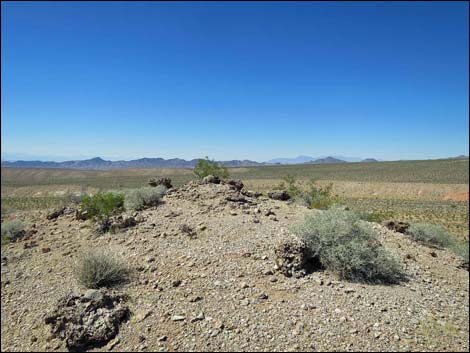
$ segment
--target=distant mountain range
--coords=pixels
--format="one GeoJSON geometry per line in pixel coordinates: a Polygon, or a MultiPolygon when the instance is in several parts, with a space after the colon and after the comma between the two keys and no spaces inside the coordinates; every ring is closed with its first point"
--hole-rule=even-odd
{"type": "MultiPolygon", "coordinates": [[[[89,159],[64,161],[60,162],[50,161],[39,161],[41,160],[27,161],[20,160],[14,161],[6,161],[2,160],[1,167],[30,168],[68,169],[100,170],[118,169],[141,168],[194,168],[199,159],[186,160],[178,158],[169,159],[157,158],[144,158],[126,161],[125,160],[113,161],[103,159],[99,157],[89,159]]],[[[313,164],[345,163],[349,161],[362,161],[359,159],[350,157],[345,160],[330,156],[316,159],[306,156],[301,156],[292,159],[286,158],[280,158],[265,162],[259,162],[248,160],[238,160],[220,161],[229,167],[241,167],[280,164],[305,164],[303,163],[313,164]]],[[[365,162],[371,162],[377,160],[371,159],[366,159],[365,162]]]]}
{"type": "MultiPolygon", "coordinates": [[[[2,161],[0,166],[5,167],[28,168],[45,168],[68,169],[102,170],[115,169],[142,168],[194,168],[198,160],[198,159],[189,160],[189,161],[177,158],[172,159],[154,158],[144,158],[127,161],[113,161],[105,160],[99,157],[96,157],[91,159],[66,161],[62,162],[36,161],[2,161]]],[[[264,164],[253,161],[245,160],[233,160],[229,161],[221,161],[227,166],[232,167],[255,166],[264,164]]]]}
{"type": "Polygon", "coordinates": [[[331,157],[325,157],[327,158],[322,158],[311,161],[305,162],[305,164],[325,164],[342,163],[348,163],[345,161],[337,158],[331,157]]]}
{"type": "Polygon", "coordinates": [[[322,160],[332,158],[344,162],[361,162],[363,159],[355,157],[335,156],[321,156],[317,157],[305,156],[299,156],[295,158],[278,158],[272,159],[266,162],[268,164],[293,164],[316,163],[318,160],[318,163],[322,163],[322,160]]]}
{"type": "MultiPolygon", "coordinates": [[[[169,159],[157,158],[144,158],[126,161],[122,160],[116,161],[106,160],[99,157],[89,159],[64,161],[60,162],[35,160],[31,161],[19,160],[13,161],[1,160],[1,167],[28,168],[71,169],[94,170],[126,169],[133,168],[194,168],[197,163],[198,159],[186,160],[178,158],[169,159]]],[[[271,165],[306,164],[327,164],[357,162],[371,163],[380,161],[373,158],[359,159],[361,158],[348,157],[330,156],[315,158],[307,156],[301,156],[294,158],[278,158],[265,162],[259,162],[248,160],[240,160],[218,161],[229,167],[241,167],[271,165]]],[[[456,157],[450,157],[450,159],[466,159],[468,156],[461,155],[456,157]]]]}

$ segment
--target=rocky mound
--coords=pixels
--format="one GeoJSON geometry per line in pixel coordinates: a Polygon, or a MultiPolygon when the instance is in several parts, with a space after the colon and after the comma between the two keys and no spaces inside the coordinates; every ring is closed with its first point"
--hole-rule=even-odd
{"type": "Polygon", "coordinates": [[[1,347],[3,351],[35,350],[92,349],[96,351],[200,351],[373,350],[377,351],[442,350],[468,351],[468,273],[454,255],[445,250],[428,248],[415,242],[408,236],[375,224],[381,243],[402,261],[408,280],[396,285],[373,285],[340,281],[331,273],[321,270],[307,271],[302,244],[284,242],[291,237],[289,229],[309,212],[320,212],[258,195],[234,183],[191,182],[178,189],[171,189],[159,206],[124,216],[121,222],[128,216],[136,218],[134,225],[97,235],[91,222],[77,219],[73,213],[66,212],[48,221],[46,212],[33,212],[15,215],[36,224],[37,232],[27,242],[22,240],[2,247],[2,289],[1,294],[2,336],[1,347]],[[135,272],[131,282],[120,287],[118,292],[106,293],[112,300],[97,306],[80,294],[69,295],[70,291],[85,292],[74,280],[73,268],[79,256],[91,249],[108,249],[119,255],[135,272]],[[43,324],[45,313],[56,312],[47,319],[48,325],[43,324]],[[125,321],[126,304],[133,314],[125,321]],[[124,303],[122,299],[124,295],[130,299],[124,303]]]}

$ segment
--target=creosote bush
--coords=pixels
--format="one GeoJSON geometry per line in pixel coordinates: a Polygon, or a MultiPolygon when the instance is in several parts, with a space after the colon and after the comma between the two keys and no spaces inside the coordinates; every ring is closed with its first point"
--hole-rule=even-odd
{"type": "Polygon", "coordinates": [[[195,175],[201,179],[209,175],[219,176],[221,179],[226,179],[230,176],[226,167],[226,166],[221,163],[220,164],[214,160],[210,160],[206,155],[205,159],[199,159],[193,171],[195,175]]]}
{"type": "Polygon", "coordinates": [[[336,273],[343,279],[373,283],[398,283],[403,277],[402,268],[396,259],[384,249],[377,239],[376,234],[372,227],[352,212],[335,208],[328,210],[314,213],[308,216],[303,224],[292,229],[307,245],[310,249],[313,257],[317,259],[323,267],[336,273]]]}
{"type": "Polygon", "coordinates": [[[101,192],[92,196],[86,195],[82,200],[80,204],[80,208],[85,215],[87,219],[96,218],[99,220],[104,220],[108,219],[111,215],[119,213],[123,210],[124,202],[124,195],[110,192],[105,193],[101,192]]]}
{"type": "Polygon", "coordinates": [[[21,238],[26,235],[25,226],[25,225],[22,221],[18,220],[13,220],[15,221],[10,221],[1,223],[1,244],[4,244],[15,241],[21,238]]]}
{"type": "Polygon", "coordinates": [[[75,275],[80,284],[86,287],[95,289],[103,287],[109,287],[126,282],[129,280],[130,269],[122,261],[113,255],[102,252],[92,251],[81,256],[75,269],[75,275]]]}
{"type": "Polygon", "coordinates": [[[160,185],[156,187],[144,187],[137,189],[131,189],[125,192],[125,196],[124,203],[125,209],[130,210],[135,210],[139,211],[149,207],[154,207],[161,203],[161,199],[165,194],[167,189],[164,185],[160,185]]]}

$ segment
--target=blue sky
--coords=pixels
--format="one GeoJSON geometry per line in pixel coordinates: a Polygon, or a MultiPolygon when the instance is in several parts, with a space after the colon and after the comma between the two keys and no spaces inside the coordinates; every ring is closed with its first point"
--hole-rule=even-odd
{"type": "Polygon", "coordinates": [[[418,159],[448,157],[468,153],[469,103],[469,33],[468,2],[393,3],[355,2],[271,2],[247,3],[171,2],[167,3],[147,2],[2,2],[1,94],[2,154],[62,159],[101,156],[112,159],[154,157],[191,159],[208,155],[219,160],[238,159],[267,160],[271,158],[302,155],[340,155],[386,159],[418,159]]]}

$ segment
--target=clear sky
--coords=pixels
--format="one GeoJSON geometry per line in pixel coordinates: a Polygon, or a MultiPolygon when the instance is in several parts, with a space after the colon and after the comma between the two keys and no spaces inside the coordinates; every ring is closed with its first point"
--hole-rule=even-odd
{"type": "Polygon", "coordinates": [[[277,157],[338,155],[384,159],[417,159],[446,157],[469,153],[469,6],[467,2],[354,2],[260,2],[256,3],[202,2],[135,2],[2,2],[1,89],[2,156],[8,154],[78,158],[96,156],[109,158],[174,157],[189,159],[207,155],[218,160],[239,159],[266,160],[277,157]]]}

